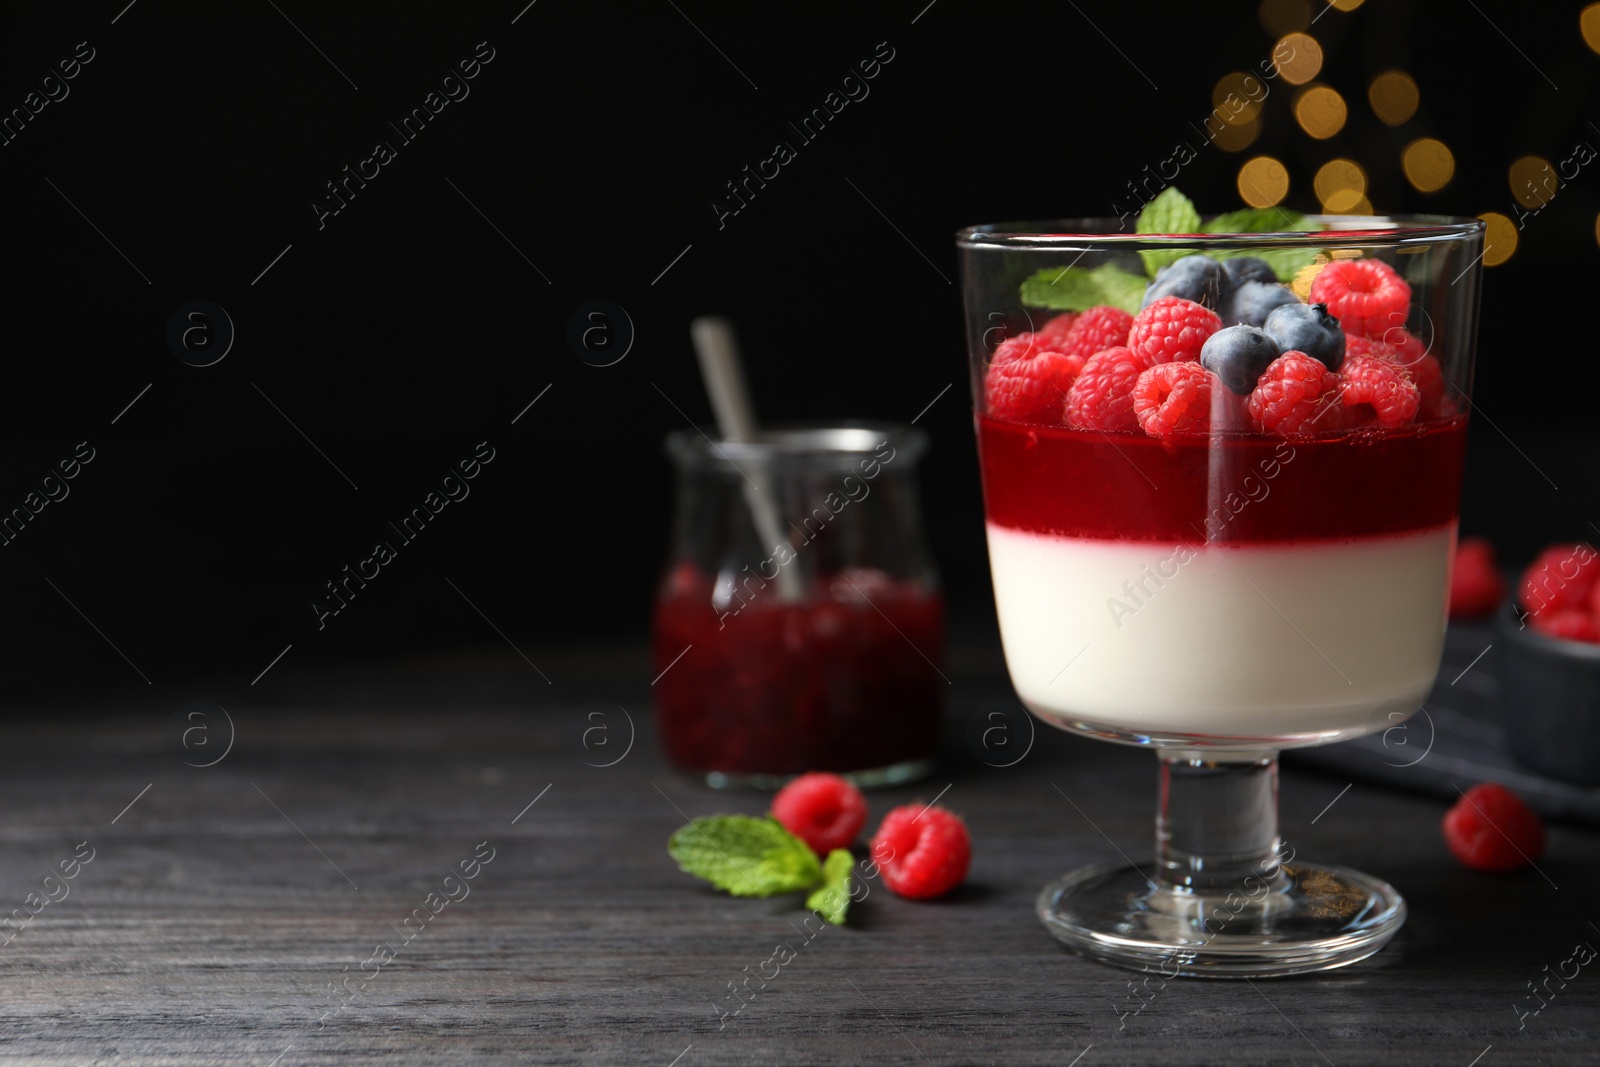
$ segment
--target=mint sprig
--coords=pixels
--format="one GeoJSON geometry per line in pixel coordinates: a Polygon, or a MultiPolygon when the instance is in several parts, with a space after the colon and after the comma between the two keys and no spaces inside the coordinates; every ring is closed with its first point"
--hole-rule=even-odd
{"type": "Polygon", "coordinates": [[[1097,305],[1111,305],[1134,314],[1139,310],[1147,283],[1147,279],[1108,263],[1092,268],[1071,267],[1041,269],[1025,280],[1021,288],[1021,301],[1026,306],[1068,311],[1082,311],[1097,305]]]}
{"type": "Polygon", "coordinates": [[[719,815],[696,819],[670,836],[667,850],[684,871],[708,881],[735,896],[763,897],[810,889],[823,880],[823,868],[813,850],[774,819],[734,815],[719,815]]]}
{"type": "Polygon", "coordinates": [[[850,900],[849,889],[854,857],[845,849],[835,849],[829,853],[822,867],[823,884],[806,898],[806,907],[818,911],[827,922],[837,925],[844,923],[850,900]]]}
{"type": "MultiPolygon", "coordinates": [[[[1275,207],[1264,209],[1247,208],[1215,217],[1204,227],[1207,233],[1303,232],[1313,230],[1316,225],[1297,212],[1275,207]]],[[[1247,256],[1253,256],[1266,260],[1281,282],[1292,281],[1299,271],[1314,261],[1317,253],[1313,248],[1243,249],[1213,251],[1211,255],[1218,260],[1247,256]]]]}
{"type": "MultiPolygon", "coordinates": [[[[1140,234],[1192,234],[1202,232],[1202,219],[1194,204],[1175,187],[1169,186],[1146,204],[1137,217],[1135,231],[1140,234]]],[[[1153,277],[1158,270],[1194,250],[1179,248],[1141,251],[1147,273],[1153,277]]]]}
{"type": "Polygon", "coordinates": [[[1216,216],[1204,226],[1204,232],[1233,234],[1244,233],[1286,232],[1310,229],[1302,214],[1282,208],[1246,208],[1216,216]]]}
{"type": "MultiPolygon", "coordinates": [[[[1110,305],[1136,315],[1141,308],[1149,278],[1175,260],[1197,253],[1197,248],[1177,248],[1140,251],[1148,277],[1137,275],[1108,262],[1091,268],[1073,266],[1042,268],[1023,280],[1019,297],[1024,306],[1054,310],[1079,312],[1098,305],[1110,305]]],[[[1227,234],[1303,232],[1317,227],[1300,213],[1283,208],[1242,208],[1204,221],[1192,201],[1171,185],[1147,202],[1136,219],[1135,230],[1137,234],[1227,234]]],[[[1210,251],[1210,257],[1219,260],[1248,256],[1263,258],[1273,269],[1279,281],[1290,282],[1317,257],[1312,248],[1241,248],[1210,251]]]]}

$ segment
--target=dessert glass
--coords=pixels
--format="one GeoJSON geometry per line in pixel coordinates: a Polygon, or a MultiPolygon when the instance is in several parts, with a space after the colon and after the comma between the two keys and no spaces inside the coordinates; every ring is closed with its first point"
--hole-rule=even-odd
{"type": "Polygon", "coordinates": [[[1483,223],[1454,217],[1308,217],[1310,231],[1239,235],[1137,235],[1115,231],[1116,220],[1088,219],[973,227],[958,234],[991,566],[1003,645],[1012,682],[1027,708],[1049,724],[1104,740],[1155,749],[1160,768],[1154,862],[1108,864],[1070,872],[1043,890],[1036,911],[1055,937],[1080,953],[1114,964],[1200,976],[1247,977],[1294,974],[1350,964],[1381,949],[1406,919],[1406,903],[1389,884],[1359,872],[1303,862],[1278,830],[1277,752],[1393,728],[1415,712],[1431,688],[1442,648],[1475,343],[1483,223]],[[1393,267],[1411,286],[1409,316],[1385,330],[1423,396],[1414,423],[1385,429],[1341,406],[1328,428],[1287,439],[1251,425],[1241,397],[1213,387],[1209,430],[1166,436],[1071,427],[1065,406],[1059,417],[1013,422],[991,415],[984,385],[995,347],[1057,314],[1023,302],[1021,283],[1043,270],[1118,268],[1143,276],[1142,253],[1266,256],[1304,299],[1316,271],[1337,260],[1376,257],[1393,267]]]}
{"type": "Polygon", "coordinates": [[[944,604],[939,579],[924,538],[915,472],[928,438],[914,427],[875,423],[771,429],[750,442],[719,441],[697,429],[673,433],[665,444],[678,474],[670,556],[655,598],[652,635],[659,734],[669,760],[715,787],[775,788],[794,775],[813,770],[836,771],[866,786],[902,783],[929,773],[936,753],[943,689],[944,604]]]}

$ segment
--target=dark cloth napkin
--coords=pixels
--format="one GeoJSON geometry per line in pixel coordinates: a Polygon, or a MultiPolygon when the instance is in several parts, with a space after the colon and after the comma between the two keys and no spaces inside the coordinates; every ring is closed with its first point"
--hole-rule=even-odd
{"type": "Polygon", "coordinates": [[[1440,673],[1425,707],[1401,725],[1348,742],[1284,752],[1284,759],[1360,779],[1435,795],[1454,802],[1461,792],[1482,781],[1496,781],[1513,790],[1544,817],[1600,825],[1600,788],[1568,784],[1518,765],[1509,752],[1497,702],[1499,652],[1491,623],[1453,623],[1449,628],[1440,673]]]}

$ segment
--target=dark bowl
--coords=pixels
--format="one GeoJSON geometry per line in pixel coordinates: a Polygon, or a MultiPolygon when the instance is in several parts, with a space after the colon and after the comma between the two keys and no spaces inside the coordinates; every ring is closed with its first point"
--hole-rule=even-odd
{"type": "Polygon", "coordinates": [[[1600,645],[1545,636],[1524,625],[1511,603],[1502,608],[1496,619],[1501,664],[1499,698],[1503,726],[1513,755],[1525,766],[1564,781],[1586,785],[1600,784],[1600,645]]]}

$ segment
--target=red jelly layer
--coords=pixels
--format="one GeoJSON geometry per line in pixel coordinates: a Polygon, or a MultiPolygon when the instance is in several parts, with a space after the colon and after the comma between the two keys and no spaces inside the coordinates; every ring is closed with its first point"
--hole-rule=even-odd
{"type": "Polygon", "coordinates": [[[679,767],[694,771],[786,775],[815,770],[844,772],[874,769],[933,756],[936,747],[944,683],[936,668],[943,660],[944,605],[941,595],[871,570],[846,570],[799,602],[779,600],[774,586],[759,591],[748,603],[735,599],[724,614],[712,607],[713,579],[687,565],[675,569],[656,600],[653,634],[655,669],[665,671],[654,687],[661,740],[668,757],[679,767]]]}
{"type": "Polygon", "coordinates": [[[1271,542],[1337,539],[1387,534],[1443,525],[1457,516],[1465,445],[1465,415],[1383,434],[1364,432],[1298,442],[1242,435],[1169,442],[1146,436],[1018,424],[977,416],[986,516],[991,523],[1031,532],[1118,540],[1271,542]]]}

